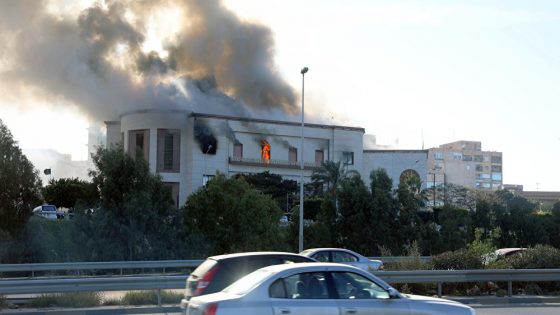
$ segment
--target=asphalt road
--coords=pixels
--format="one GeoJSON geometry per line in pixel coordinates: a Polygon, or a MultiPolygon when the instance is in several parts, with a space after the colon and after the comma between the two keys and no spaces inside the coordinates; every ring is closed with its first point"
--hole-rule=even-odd
{"type": "MultiPolygon", "coordinates": [[[[556,315],[560,314],[560,303],[549,303],[545,304],[525,304],[513,305],[509,304],[489,306],[490,305],[470,305],[476,309],[477,315],[505,315],[503,314],[512,315],[556,315]]],[[[180,313],[158,313],[164,315],[180,315],[180,313]]]]}
{"type": "Polygon", "coordinates": [[[481,306],[472,305],[472,307],[476,309],[478,315],[501,315],[505,314],[510,315],[527,315],[525,314],[534,315],[555,315],[560,314],[560,303],[548,303],[546,304],[527,304],[513,305],[509,304],[505,305],[487,306],[489,305],[481,306]]]}

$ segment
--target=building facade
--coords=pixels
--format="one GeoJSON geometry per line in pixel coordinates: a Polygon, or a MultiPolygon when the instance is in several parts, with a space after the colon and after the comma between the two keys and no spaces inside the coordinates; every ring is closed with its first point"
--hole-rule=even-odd
{"type": "Polygon", "coordinates": [[[458,141],[441,145],[437,148],[429,149],[427,165],[428,173],[426,178],[427,188],[444,186],[449,183],[475,189],[486,190],[497,190],[502,188],[503,184],[503,168],[502,153],[493,151],[482,151],[481,146],[481,142],[473,141],[458,141]]]}
{"type": "Polygon", "coordinates": [[[219,171],[229,176],[240,173],[258,173],[266,171],[280,175],[286,179],[300,180],[302,157],[304,162],[304,181],[310,181],[311,172],[327,160],[344,161],[348,169],[362,173],[363,156],[362,141],[364,128],[310,124],[305,124],[303,158],[301,152],[301,125],[297,123],[269,120],[232,117],[194,113],[185,111],[164,111],[148,110],[129,113],[122,115],[119,121],[107,122],[107,144],[123,143],[125,151],[134,156],[139,153],[149,162],[150,170],[161,175],[165,183],[171,187],[176,200],[177,205],[182,205],[190,194],[202,186],[219,171]]]}

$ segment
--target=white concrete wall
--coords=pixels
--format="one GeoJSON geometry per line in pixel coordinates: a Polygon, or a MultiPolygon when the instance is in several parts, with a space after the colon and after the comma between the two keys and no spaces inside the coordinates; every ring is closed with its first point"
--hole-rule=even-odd
{"type": "Polygon", "coordinates": [[[368,187],[371,183],[369,176],[372,171],[383,167],[392,180],[394,189],[398,187],[401,173],[409,168],[416,171],[422,181],[422,188],[426,188],[427,160],[427,150],[389,150],[369,151],[370,150],[363,152],[363,168],[364,176],[361,176],[368,187]]]}

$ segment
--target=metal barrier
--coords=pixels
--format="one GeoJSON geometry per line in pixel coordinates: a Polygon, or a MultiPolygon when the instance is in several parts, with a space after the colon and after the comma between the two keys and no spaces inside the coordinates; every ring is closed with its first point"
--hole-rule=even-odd
{"type": "Polygon", "coordinates": [[[41,263],[19,264],[0,264],[0,273],[21,272],[31,272],[31,277],[35,277],[35,272],[42,271],[67,271],[71,270],[75,271],[92,270],[119,270],[121,275],[125,275],[124,270],[139,269],[161,269],[164,274],[168,268],[187,268],[194,269],[204,260],[167,260],[165,261],[127,261],[105,262],[80,262],[58,263],[41,263]]]}
{"type": "MultiPolygon", "coordinates": [[[[160,276],[137,276],[95,277],[65,278],[21,279],[12,279],[0,280],[0,294],[46,293],[84,291],[158,290],[158,302],[160,289],[184,289],[187,275],[174,276],[162,275],[160,276]]],[[[442,296],[442,284],[447,283],[454,283],[490,281],[508,282],[508,295],[512,296],[512,282],[525,281],[529,282],[544,281],[560,281],[560,269],[526,269],[522,270],[430,270],[408,271],[378,271],[373,273],[389,283],[438,283],[438,295],[442,296]]]]}
{"type": "MultiPolygon", "coordinates": [[[[0,264],[0,273],[21,272],[30,272],[32,278],[5,278],[0,281],[0,294],[59,293],[79,291],[110,291],[133,290],[157,290],[158,304],[161,302],[160,293],[162,289],[183,289],[188,275],[164,275],[168,269],[175,268],[195,269],[203,260],[171,260],[169,261],[133,261],[99,262],[57,263],[16,264],[0,264]],[[36,278],[35,272],[62,271],[73,270],[77,271],[88,270],[119,270],[121,276],[108,276],[94,277],[76,276],[61,278],[50,277],[36,278]],[[136,269],[161,269],[163,274],[150,276],[130,274],[126,277],[124,271],[136,269]]],[[[373,273],[389,283],[436,283],[438,288],[438,296],[442,295],[442,287],[444,283],[456,283],[490,281],[508,283],[508,296],[512,296],[512,282],[560,281],[560,269],[517,269],[513,270],[428,270],[406,271],[377,271],[373,273]]],[[[392,263],[418,259],[428,263],[432,257],[426,256],[420,257],[370,257],[370,259],[379,259],[386,263],[392,263]]]]}
{"type": "Polygon", "coordinates": [[[457,283],[487,281],[504,282],[508,282],[508,296],[512,296],[512,283],[525,281],[530,282],[540,281],[545,282],[560,281],[560,269],[488,269],[484,270],[431,270],[409,271],[390,271],[372,272],[377,276],[390,283],[437,283],[438,287],[438,296],[442,296],[442,285],[445,283],[457,283]]]}

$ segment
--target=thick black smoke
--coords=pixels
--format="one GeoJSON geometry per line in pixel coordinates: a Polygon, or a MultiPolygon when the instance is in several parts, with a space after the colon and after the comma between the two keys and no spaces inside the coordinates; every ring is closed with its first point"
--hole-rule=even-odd
{"type": "Polygon", "coordinates": [[[136,1],[130,0],[97,2],[75,14],[53,13],[49,8],[58,3],[44,0],[2,0],[0,6],[0,101],[18,100],[29,94],[54,103],[76,105],[86,114],[98,120],[116,119],[120,114],[131,110],[153,108],[174,109],[179,108],[208,113],[244,116],[257,109],[290,114],[297,110],[294,90],[281,79],[273,63],[273,41],[271,31],[266,27],[242,21],[216,0],[174,0],[136,1]],[[180,13],[182,25],[173,38],[168,38],[164,48],[168,54],[161,55],[154,51],[143,51],[153,13],[162,8],[168,8],[180,13]],[[209,86],[200,84],[209,81],[209,86]]]}

